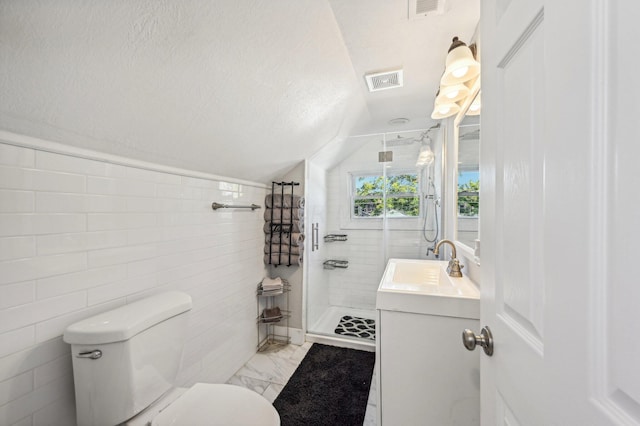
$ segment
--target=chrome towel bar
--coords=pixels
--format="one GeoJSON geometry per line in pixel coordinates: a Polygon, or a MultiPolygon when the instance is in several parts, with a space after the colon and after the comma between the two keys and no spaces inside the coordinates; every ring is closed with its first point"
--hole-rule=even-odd
{"type": "Polygon", "coordinates": [[[252,211],[261,208],[261,206],[255,204],[247,205],[232,205],[213,202],[212,205],[212,209],[215,210],[222,208],[232,208],[236,209],[245,208],[250,208],[252,211]]]}

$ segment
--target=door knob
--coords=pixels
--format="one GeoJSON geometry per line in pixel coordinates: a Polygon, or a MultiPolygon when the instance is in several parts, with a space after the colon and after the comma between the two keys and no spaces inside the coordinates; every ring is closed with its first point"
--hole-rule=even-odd
{"type": "Polygon", "coordinates": [[[466,349],[472,352],[476,347],[478,345],[482,347],[486,355],[492,356],[493,352],[493,338],[489,327],[483,327],[479,336],[469,329],[465,329],[462,334],[463,343],[466,349]]]}

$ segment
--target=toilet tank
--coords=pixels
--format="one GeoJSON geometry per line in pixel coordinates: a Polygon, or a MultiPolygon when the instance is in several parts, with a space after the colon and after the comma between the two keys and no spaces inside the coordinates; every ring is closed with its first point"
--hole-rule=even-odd
{"type": "Polygon", "coordinates": [[[86,319],[71,325],[65,330],[64,341],[71,344],[75,388],[77,419],[78,425],[117,425],[139,413],[173,386],[180,367],[188,316],[192,303],[190,296],[181,292],[173,291],[156,295],[86,319]]]}

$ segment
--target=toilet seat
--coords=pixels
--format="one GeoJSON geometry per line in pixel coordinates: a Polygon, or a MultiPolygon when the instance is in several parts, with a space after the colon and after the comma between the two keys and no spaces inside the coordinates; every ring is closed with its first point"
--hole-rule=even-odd
{"type": "Polygon", "coordinates": [[[185,392],[150,421],[152,426],[181,426],[185,425],[196,426],[223,425],[280,426],[279,416],[273,405],[260,395],[248,389],[233,385],[197,383],[185,392]]]}

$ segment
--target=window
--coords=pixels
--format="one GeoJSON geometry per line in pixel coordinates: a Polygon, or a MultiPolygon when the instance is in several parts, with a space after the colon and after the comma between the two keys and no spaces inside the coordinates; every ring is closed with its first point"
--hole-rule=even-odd
{"type": "Polygon", "coordinates": [[[460,172],[458,179],[458,217],[477,217],[479,212],[479,171],[466,171],[464,172],[460,172]]]}
{"type": "Polygon", "coordinates": [[[387,176],[373,174],[366,174],[352,175],[352,218],[380,218],[384,217],[391,218],[414,218],[420,216],[419,178],[417,173],[413,172],[388,174],[387,176]],[[384,194],[386,190],[386,207],[384,194]]]}

